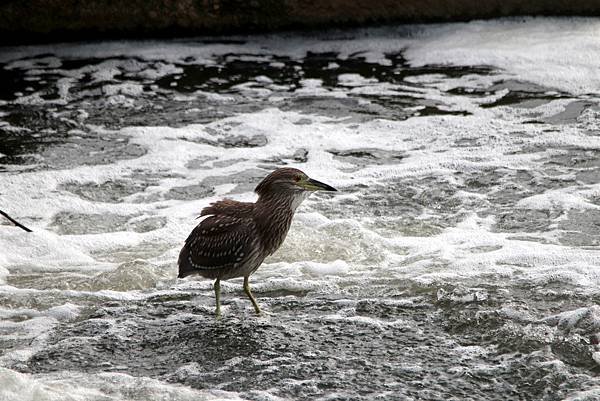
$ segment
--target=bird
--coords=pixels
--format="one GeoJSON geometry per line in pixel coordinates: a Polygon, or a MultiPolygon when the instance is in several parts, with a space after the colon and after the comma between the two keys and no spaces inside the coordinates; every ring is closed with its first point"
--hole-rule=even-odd
{"type": "Polygon", "coordinates": [[[220,301],[220,284],[221,280],[243,277],[243,290],[251,302],[257,314],[261,314],[260,308],[250,289],[249,278],[259,267],[267,257],[275,252],[283,243],[287,235],[296,209],[313,191],[338,191],[331,186],[311,178],[299,169],[284,166],[275,170],[266,176],[254,189],[258,197],[256,202],[241,202],[225,198],[202,209],[199,217],[205,217],[192,231],[186,240],[179,254],[178,261],[178,277],[182,278],[195,274],[215,280],[213,285],[216,303],[215,314],[217,318],[221,316],[220,301]]]}

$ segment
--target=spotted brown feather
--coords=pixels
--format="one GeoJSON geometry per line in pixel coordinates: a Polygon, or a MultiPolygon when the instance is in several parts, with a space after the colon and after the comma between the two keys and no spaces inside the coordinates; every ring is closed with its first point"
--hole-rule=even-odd
{"type": "Polygon", "coordinates": [[[239,202],[227,199],[213,203],[201,211],[200,217],[205,217],[189,235],[179,255],[179,277],[185,277],[192,274],[198,274],[204,277],[215,279],[216,314],[220,315],[220,280],[244,276],[244,290],[258,314],[260,309],[250,290],[248,277],[259,267],[266,257],[276,251],[282,244],[290,227],[295,210],[311,191],[320,190],[336,191],[328,185],[309,178],[302,171],[292,168],[281,168],[268,175],[254,190],[259,196],[256,203],[239,202]]]}
{"type": "Polygon", "coordinates": [[[180,268],[179,277],[184,277],[196,273],[208,278],[220,278],[225,279],[243,275],[244,271],[239,271],[241,266],[246,264],[254,255],[255,243],[258,237],[254,221],[248,217],[236,217],[226,214],[238,202],[227,200],[227,202],[218,202],[202,210],[201,216],[210,215],[198,224],[186,240],[178,261],[180,268]]]}

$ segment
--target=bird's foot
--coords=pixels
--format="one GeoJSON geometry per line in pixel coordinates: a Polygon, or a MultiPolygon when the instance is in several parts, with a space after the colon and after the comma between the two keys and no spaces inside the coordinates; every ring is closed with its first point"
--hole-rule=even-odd
{"type": "Polygon", "coordinates": [[[254,308],[257,315],[261,315],[261,311],[259,306],[250,289],[248,276],[246,276],[245,278],[244,276],[244,281],[243,288],[245,293],[251,302],[254,308]]]}

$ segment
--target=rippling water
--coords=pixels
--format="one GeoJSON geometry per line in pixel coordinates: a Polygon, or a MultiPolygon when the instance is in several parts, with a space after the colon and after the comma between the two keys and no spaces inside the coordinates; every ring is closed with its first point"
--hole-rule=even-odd
{"type": "Polygon", "coordinates": [[[600,398],[600,252],[600,104],[600,19],[525,19],[244,38],[74,44],[1,49],[0,59],[0,208],[35,230],[28,234],[3,222],[0,228],[0,399],[97,400],[299,399],[482,400],[592,400],[600,398]],[[281,165],[294,166],[342,190],[337,195],[315,194],[300,207],[285,244],[251,277],[255,293],[266,314],[257,318],[237,279],[223,283],[223,319],[215,320],[211,281],[199,279],[176,280],[176,257],[201,208],[223,196],[252,201],[254,185],[266,174],[281,165]]]}

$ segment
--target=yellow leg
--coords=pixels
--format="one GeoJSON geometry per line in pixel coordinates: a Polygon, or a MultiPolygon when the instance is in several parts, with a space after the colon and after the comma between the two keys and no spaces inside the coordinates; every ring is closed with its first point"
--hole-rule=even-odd
{"type": "Polygon", "coordinates": [[[214,284],[214,288],[216,301],[216,309],[215,314],[217,318],[220,318],[221,314],[220,307],[220,280],[221,279],[217,278],[214,284]]]}
{"type": "Polygon", "coordinates": [[[260,308],[253,295],[251,292],[249,284],[249,277],[247,276],[245,277],[244,278],[244,282],[243,287],[244,291],[252,303],[257,314],[260,314],[261,312],[260,308]]]}

